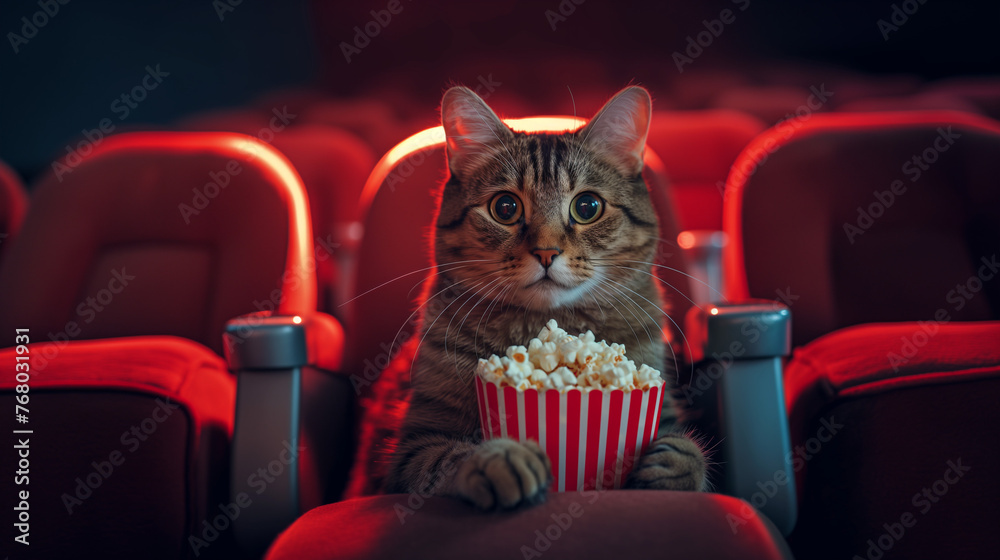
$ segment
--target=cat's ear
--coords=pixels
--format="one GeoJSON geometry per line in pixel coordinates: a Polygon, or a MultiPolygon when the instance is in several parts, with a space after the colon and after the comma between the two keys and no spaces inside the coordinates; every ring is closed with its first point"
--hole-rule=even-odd
{"type": "Polygon", "coordinates": [[[481,160],[495,157],[495,146],[506,141],[512,137],[512,132],[475,92],[465,87],[457,86],[449,89],[442,99],[441,114],[442,124],[446,135],[447,157],[449,168],[454,176],[463,177],[469,171],[476,168],[481,160]]]}
{"type": "Polygon", "coordinates": [[[643,154],[650,123],[652,108],[649,93],[642,87],[632,86],[622,90],[606,103],[590,121],[578,134],[588,148],[601,155],[628,177],[638,176],[643,167],[643,154]]]}

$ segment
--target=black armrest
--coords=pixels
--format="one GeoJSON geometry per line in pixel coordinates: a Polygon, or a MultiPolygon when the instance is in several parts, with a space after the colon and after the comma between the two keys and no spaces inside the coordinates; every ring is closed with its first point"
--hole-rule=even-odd
{"type": "Polygon", "coordinates": [[[276,536],[304,512],[325,502],[328,497],[326,477],[336,459],[331,456],[330,425],[350,416],[350,394],[347,380],[331,375],[330,370],[339,369],[343,346],[343,334],[339,324],[329,315],[316,313],[305,316],[271,316],[256,314],[236,318],[227,323],[224,339],[226,356],[232,371],[237,374],[237,398],[231,460],[231,501],[240,507],[240,515],[233,520],[235,538],[242,548],[253,554],[261,554],[276,536]],[[330,419],[331,411],[338,412],[341,420],[330,419]],[[339,380],[348,390],[335,387],[339,380]]]}
{"type": "Polygon", "coordinates": [[[794,528],[797,512],[792,455],[782,380],[783,358],[790,353],[791,314],[787,306],[765,299],[733,304],[718,304],[691,309],[686,318],[687,333],[696,372],[687,390],[714,400],[724,480],[721,487],[724,492],[744,499],[770,518],[785,536],[794,528]]]}

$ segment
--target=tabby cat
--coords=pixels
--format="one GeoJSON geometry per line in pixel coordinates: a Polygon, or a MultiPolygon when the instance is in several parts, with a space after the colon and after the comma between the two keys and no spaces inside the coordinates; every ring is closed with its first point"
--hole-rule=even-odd
{"type": "MultiPolygon", "coordinates": [[[[665,372],[668,384],[673,378],[673,359],[665,359],[663,296],[649,265],[660,241],[657,217],[642,176],[644,147],[651,114],[650,94],[640,87],[627,87],[611,99],[584,128],[566,133],[523,133],[510,130],[474,91],[456,86],[445,92],[441,109],[449,173],[442,195],[433,233],[437,270],[427,297],[449,295],[453,304],[422,320],[419,349],[413,365],[409,401],[383,490],[391,492],[418,492],[466,499],[482,509],[511,508],[543,499],[551,478],[549,459],[538,446],[505,439],[482,442],[473,377],[478,358],[503,353],[509,345],[526,343],[553,317],[570,334],[592,330],[598,338],[627,344],[630,358],[665,372]]],[[[626,487],[701,491],[706,483],[706,460],[700,447],[686,434],[669,431],[677,416],[668,394],[659,436],[633,469],[626,487]]]]}

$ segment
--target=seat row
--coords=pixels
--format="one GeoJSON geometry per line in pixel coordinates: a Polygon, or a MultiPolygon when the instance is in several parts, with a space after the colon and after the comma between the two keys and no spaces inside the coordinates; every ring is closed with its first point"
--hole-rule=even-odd
{"type": "MultiPolygon", "coordinates": [[[[442,133],[430,128],[388,151],[367,178],[318,189],[291,146],[227,133],[140,133],[110,137],[64,180],[48,177],[33,188],[28,216],[0,248],[0,332],[12,333],[0,356],[8,364],[28,351],[30,382],[2,381],[0,400],[13,409],[18,393],[31,396],[26,427],[48,439],[32,449],[40,483],[30,488],[36,550],[146,551],[149,558],[233,554],[237,543],[258,553],[299,514],[326,502],[287,530],[270,552],[272,558],[373,557],[396,549],[372,547],[454,525],[457,505],[433,501],[404,532],[385,527],[385,519],[405,497],[340,500],[354,452],[358,399],[384,366],[416,303],[418,271],[429,265],[423,233],[435,204],[431,187],[443,178],[442,133]],[[330,263],[330,283],[319,279],[323,262],[330,263]],[[346,331],[325,310],[337,311],[346,331]]],[[[992,549],[991,513],[980,504],[1000,492],[992,476],[1000,459],[986,441],[996,415],[1000,354],[995,252],[1000,248],[996,151],[1000,144],[1000,125],[983,117],[957,112],[814,116],[795,128],[777,126],[760,133],[750,116],[718,112],[719,137],[706,120],[660,120],[689,132],[650,135],[647,176],[663,227],[662,264],[681,271],[662,276],[684,294],[694,293],[686,268],[696,244],[678,243],[682,229],[724,229],[722,298],[695,299],[691,310],[739,322],[746,298],[766,298],[795,316],[787,336],[796,349],[779,380],[781,407],[749,407],[750,418],[789,418],[784,433],[759,432],[759,450],[786,436],[791,443],[781,479],[754,471],[750,458],[723,446],[723,468],[744,474],[719,485],[745,502],[717,494],[637,497],[647,509],[623,520],[654,534],[695,510],[703,513],[663,534],[665,542],[698,544],[708,557],[785,555],[784,531],[797,556],[815,558],[862,554],[908,512],[930,529],[886,538],[911,557],[944,552],[956,538],[971,553],[992,549]]],[[[764,357],[701,353],[684,381],[693,405],[705,407],[723,384],[709,363],[730,364],[764,357]]],[[[361,153],[309,140],[318,174],[340,179],[361,153]]],[[[482,528],[475,532],[500,555],[538,523],[512,515],[506,529],[482,528]]],[[[593,511],[595,519],[621,522],[631,497],[617,492],[593,511]]],[[[722,419],[702,426],[721,440],[736,427],[724,415],[747,412],[723,407],[722,419]]],[[[519,125],[544,130],[568,124],[543,118],[519,125]]],[[[557,498],[536,513],[545,518],[567,503],[557,498]]],[[[463,553],[450,542],[426,542],[450,554],[463,553]]],[[[708,344],[689,330],[691,344],[708,344]]],[[[683,305],[674,320],[685,325],[683,305]]]]}

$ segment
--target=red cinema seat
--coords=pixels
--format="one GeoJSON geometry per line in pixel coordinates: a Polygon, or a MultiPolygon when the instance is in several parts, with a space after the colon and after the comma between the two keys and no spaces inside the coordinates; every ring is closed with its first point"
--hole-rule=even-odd
{"type": "Polygon", "coordinates": [[[185,129],[237,132],[254,136],[276,148],[288,158],[301,178],[309,198],[314,237],[314,245],[319,309],[339,315],[339,305],[346,301],[349,276],[356,247],[361,235],[358,211],[358,200],[366,180],[375,162],[375,156],[365,142],[351,132],[330,126],[312,123],[290,126],[299,115],[282,106],[269,114],[247,109],[207,113],[184,119],[179,125],[185,129]]]}
{"type": "Polygon", "coordinates": [[[312,123],[325,125],[347,130],[359,136],[377,153],[383,153],[402,140],[412,131],[395,111],[386,103],[373,99],[346,98],[344,99],[329,99],[311,104],[303,112],[300,118],[302,123],[312,123]]]}
{"type": "Polygon", "coordinates": [[[341,306],[349,297],[349,288],[358,245],[362,235],[359,200],[367,178],[375,164],[375,156],[369,146],[352,133],[329,126],[317,124],[302,124],[275,135],[272,145],[288,158],[302,179],[309,199],[313,228],[319,308],[341,317],[341,306]]]}
{"type": "MultiPolygon", "coordinates": [[[[544,504],[516,512],[484,514],[457,500],[393,494],[364,497],[372,491],[362,473],[374,456],[368,445],[378,445],[370,432],[375,422],[368,422],[363,429],[353,482],[345,500],[316,508],[296,521],[271,545],[267,559],[371,558],[395,558],[417,550],[421,556],[449,558],[469,557],[498,558],[528,554],[525,547],[542,547],[547,558],[604,557],[613,550],[652,551],[667,547],[707,558],[786,558],[785,546],[772,524],[751,510],[745,502],[709,493],[608,491],[596,498],[573,492],[552,495],[544,504]],[[582,509],[580,533],[555,543],[541,539],[535,530],[547,530],[541,520],[557,518],[578,502],[582,509]],[[613,536],[595,532],[597,527],[606,527],[613,536]]],[[[360,247],[355,292],[349,313],[350,353],[345,371],[349,373],[368,415],[379,414],[399,405],[372,395],[371,387],[400,345],[416,331],[415,307],[431,261],[427,232],[436,208],[435,194],[446,173],[443,130],[439,127],[415,134],[387,153],[372,173],[362,198],[366,231],[360,247]]],[[[683,270],[683,257],[671,242],[677,233],[661,164],[651,150],[647,150],[645,175],[662,224],[664,244],[658,258],[683,270]]],[[[517,131],[564,131],[579,127],[583,120],[565,117],[540,117],[505,121],[517,131]]],[[[680,285],[685,276],[663,276],[680,285]]]]}
{"type": "Polygon", "coordinates": [[[767,127],[761,120],[737,111],[720,109],[700,111],[658,111],[653,114],[647,144],[663,161],[670,184],[672,195],[677,205],[677,212],[680,230],[722,230],[722,199],[726,178],[737,156],[750,141],[767,127]]]}
{"type": "Polygon", "coordinates": [[[997,257],[1000,253],[999,124],[974,114],[943,112],[840,114],[817,116],[787,138],[776,129],[764,133],[745,149],[728,182],[724,225],[731,241],[725,252],[730,296],[780,299],[792,309],[794,352],[783,376],[800,502],[799,523],[789,540],[796,555],[804,558],[990,556],[1000,543],[994,528],[998,521],[1000,455],[994,442],[1000,392],[1000,291],[997,257]]]}
{"type": "Polygon", "coordinates": [[[0,160],[0,260],[20,229],[27,210],[27,197],[25,189],[19,177],[16,172],[0,160]]]}
{"type": "MultiPolygon", "coordinates": [[[[30,461],[31,552],[39,557],[90,556],[165,558],[232,555],[233,532],[221,529],[206,538],[204,524],[220,515],[219,504],[230,504],[228,467],[236,404],[236,379],[222,358],[224,325],[230,318],[256,311],[305,316],[315,309],[315,284],[309,272],[312,252],[308,205],[299,179],[285,158],[269,147],[246,136],[218,133],[135,133],[108,137],[70,171],[46,176],[32,193],[32,209],[0,270],[0,330],[10,333],[0,357],[13,368],[17,356],[29,356],[26,380],[6,375],[0,383],[0,403],[12,411],[26,381],[29,397],[30,461]],[[192,544],[191,537],[207,539],[206,546],[192,544]]],[[[5,477],[4,506],[12,509],[17,481],[5,477]]]]}

